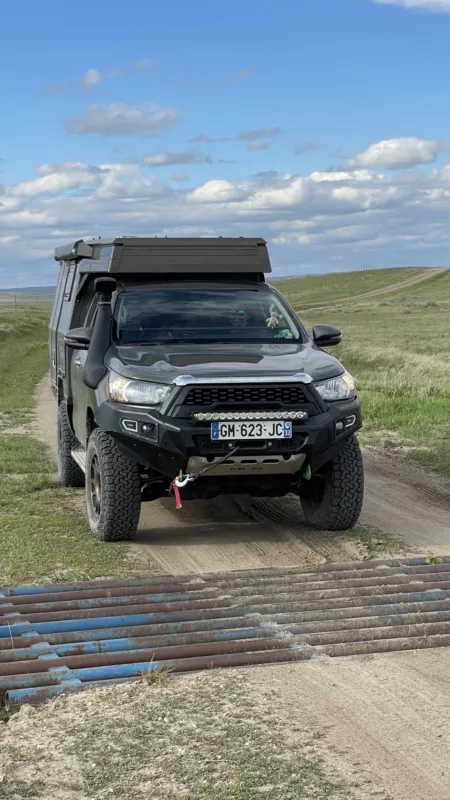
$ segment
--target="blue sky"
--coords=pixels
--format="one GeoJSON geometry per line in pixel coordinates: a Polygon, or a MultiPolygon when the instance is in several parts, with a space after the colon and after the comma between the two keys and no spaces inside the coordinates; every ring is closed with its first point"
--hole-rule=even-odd
{"type": "Polygon", "coordinates": [[[129,1],[79,0],[65,8],[61,2],[20,0],[2,7],[2,45],[0,56],[2,79],[0,149],[0,286],[53,283],[55,273],[53,247],[67,240],[95,235],[262,235],[267,238],[277,274],[300,274],[352,269],[365,262],[377,267],[405,264],[447,264],[450,260],[450,117],[448,109],[448,43],[450,39],[450,0],[228,0],[227,4],[203,0],[129,1]]]}

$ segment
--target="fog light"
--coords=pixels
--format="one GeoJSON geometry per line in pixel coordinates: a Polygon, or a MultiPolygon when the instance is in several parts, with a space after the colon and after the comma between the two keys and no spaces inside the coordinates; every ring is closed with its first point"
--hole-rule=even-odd
{"type": "Polygon", "coordinates": [[[157,425],[154,423],[141,423],[141,434],[147,438],[153,441],[157,441],[158,435],[157,425]]]}
{"type": "Polygon", "coordinates": [[[336,422],[335,429],[336,429],[336,433],[339,434],[344,430],[344,423],[341,419],[340,421],[336,422]]]}

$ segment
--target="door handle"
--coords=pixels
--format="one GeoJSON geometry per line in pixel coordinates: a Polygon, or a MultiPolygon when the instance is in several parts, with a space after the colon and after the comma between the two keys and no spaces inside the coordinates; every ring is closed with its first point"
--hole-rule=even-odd
{"type": "Polygon", "coordinates": [[[77,356],[74,360],[74,365],[77,366],[82,366],[81,356],[77,356]]]}

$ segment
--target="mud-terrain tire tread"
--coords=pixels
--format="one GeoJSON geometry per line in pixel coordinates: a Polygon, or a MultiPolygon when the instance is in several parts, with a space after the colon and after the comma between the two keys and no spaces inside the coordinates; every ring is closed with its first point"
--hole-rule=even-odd
{"type": "Polygon", "coordinates": [[[325,485],[324,496],[319,506],[311,503],[307,494],[302,495],[301,499],[303,511],[307,520],[314,528],[331,531],[342,531],[351,529],[356,525],[359,519],[362,507],[364,495],[364,472],[362,455],[359,443],[354,434],[346,441],[345,445],[334,457],[330,463],[325,485]]]}
{"type": "Polygon", "coordinates": [[[60,483],[64,486],[69,487],[83,487],[85,484],[85,476],[82,470],[72,457],[71,452],[80,445],[72,430],[69,421],[67,406],[65,402],[61,402],[58,407],[58,418],[57,422],[58,428],[58,475],[60,483]]]}
{"type": "Polygon", "coordinates": [[[92,531],[100,541],[109,542],[128,540],[134,537],[138,526],[141,507],[141,485],[138,465],[122,454],[113,438],[108,434],[98,428],[93,431],[90,437],[87,450],[86,465],[86,496],[90,526],[92,531]],[[98,522],[90,513],[89,488],[90,474],[90,454],[93,448],[96,450],[100,466],[102,486],[102,506],[98,522]]]}

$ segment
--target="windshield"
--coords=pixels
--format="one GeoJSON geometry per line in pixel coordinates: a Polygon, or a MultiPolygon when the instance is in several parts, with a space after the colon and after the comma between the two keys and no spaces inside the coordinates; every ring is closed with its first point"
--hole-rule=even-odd
{"type": "Polygon", "coordinates": [[[118,297],[114,313],[114,338],[121,343],[202,342],[257,342],[266,343],[278,340],[303,341],[302,331],[276,295],[269,290],[253,289],[232,289],[186,288],[139,290],[121,293],[118,297]]]}

